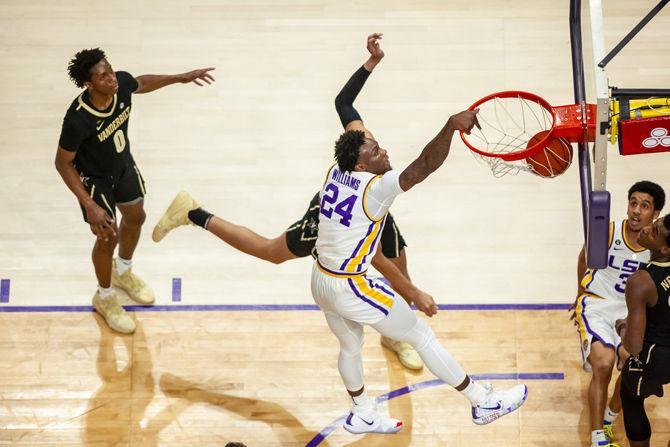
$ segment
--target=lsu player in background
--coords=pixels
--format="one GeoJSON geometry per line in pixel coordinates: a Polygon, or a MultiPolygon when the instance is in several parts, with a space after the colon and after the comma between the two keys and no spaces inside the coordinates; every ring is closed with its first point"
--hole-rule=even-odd
{"type": "Polygon", "coordinates": [[[578,292],[575,304],[576,323],[580,337],[582,358],[584,369],[592,373],[588,394],[589,413],[591,428],[592,447],[617,446],[612,437],[612,424],[621,409],[621,402],[619,394],[620,382],[618,378],[613,396],[607,406],[608,388],[615,363],[619,370],[628,356],[615,329],[616,320],[626,318],[627,310],[625,298],[626,279],[649,261],[649,252],[637,242],[642,228],[652,223],[659,215],[665,201],[665,192],[659,185],[649,181],[641,181],[634,184],[628,191],[627,219],[610,222],[609,239],[608,268],[596,270],[586,268],[585,252],[583,247],[578,258],[578,292]]]}
{"type": "Polygon", "coordinates": [[[472,380],[453,357],[439,342],[426,322],[418,318],[403,299],[398,299],[394,290],[381,281],[366,275],[371,259],[377,251],[380,234],[390,207],[396,197],[424,180],[442,164],[448,155],[452,138],[456,131],[468,132],[477,124],[476,111],[465,111],[452,116],[433,140],[427,144],[418,158],[402,171],[392,169],[387,155],[364,125],[352,103],[383,55],[379,44],[380,34],[372,34],[368,39],[369,59],[351,77],[338,96],[337,109],[346,130],[335,143],[336,164],[329,169],[320,194],[320,217],[316,249],[318,256],[312,271],[311,286],[312,296],[323,312],[329,327],[340,342],[338,369],[353,403],[351,410],[344,422],[344,428],[351,433],[396,433],[402,429],[402,422],[378,412],[374,400],[368,397],[364,387],[362,356],[364,325],[369,325],[386,337],[406,342],[413,346],[431,372],[465,396],[471,402],[473,422],[481,425],[489,423],[521,406],[526,399],[527,387],[521,384],[505,391],[495,391],[472,380]]]}

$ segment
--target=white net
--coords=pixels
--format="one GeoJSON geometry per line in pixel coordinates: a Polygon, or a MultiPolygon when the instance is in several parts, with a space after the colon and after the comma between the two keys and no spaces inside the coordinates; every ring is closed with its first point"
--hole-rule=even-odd
{"type": "Polygon", "coordinates": [[[527,99],[528,94],[515,94],[511,92],[504,92],[497,96],[493,95],[490,99],[479,105],[478,119],[481,129],[475,127],[469,135],[463,135],[464,140],[477,149],[491,155],[484,155],[473,151],[473,155],[480,161],[489,166],[494,176],[499,177],[509,174],[514,175],[521,171],[533,172],[534,168],[526,160],[524,155],[515,158],[514,153],[520,153],[541,140],[535,137],[541,132],[549,131],[553,126],[554,121],[551,111],[544,105],[532,99],[527,99]],[[506,155],[507,160],[495,155],[506,155]]]}

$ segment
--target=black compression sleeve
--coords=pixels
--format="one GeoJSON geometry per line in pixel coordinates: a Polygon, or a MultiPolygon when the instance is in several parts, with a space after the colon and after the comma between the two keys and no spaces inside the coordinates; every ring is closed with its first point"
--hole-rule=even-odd
{"type": "Polygon", "coordinates": [[[335,102],[336,109],[344,128],[350,121],[361,120],[360,115],[353,106],[354,101],[364,85],[370,74],[362,65],[351,77],[336,97],[335,102]]]}

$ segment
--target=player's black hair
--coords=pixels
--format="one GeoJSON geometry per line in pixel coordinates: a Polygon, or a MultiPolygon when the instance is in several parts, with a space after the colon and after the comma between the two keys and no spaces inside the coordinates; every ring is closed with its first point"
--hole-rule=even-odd
{"type": "MultiPolygon", "coordinates": [[[[663,219],[663,223],[666,229],[669,230],[670,230],[670,214],[667,214],[663,219]]],[[[669,247],[670,246],[670,232],[666,238],[666,243],[669,247]]]]}
{"type": "Polygon", "coordinates": [[[646,193],[652,196],[653,200],[654,210],[659,211],[664,207],[665,201],[665,192],[661,186],[653,182],[644,180],[646,181],[639,181],[632,185],[628,192],[629,201],[633,193],[638,192],[646,193]]]}
{"type": "Polygon", "coordinates": [[[77,87],[82,88],[84,87],[84,82],[90,81],[90,69],[106,57],[104,51],[99,48],[95,48],[91,49],[85,49],[80,51],[70,60],[67,68],[70,79],[74,82],[77,87]]]}
{"type": "Polygon", "coordinates": [[[365,133],[359,130],[350,130],[341,134],[335,144],[335,157],[340,171],[345,172],[353,171],[358,160],[360,148],[364,143],[365,133]]]}
{"type": "Polygon", "coordinates": [[[246,447],[246,445],[240,442],[229,442],[224,446],[227,447],[246,447]]]}

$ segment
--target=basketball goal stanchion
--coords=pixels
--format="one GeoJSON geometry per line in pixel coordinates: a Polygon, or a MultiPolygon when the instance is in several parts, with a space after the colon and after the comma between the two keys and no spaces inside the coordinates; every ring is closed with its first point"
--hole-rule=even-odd
{"type": "MultiPolygon", "coordinates": [[[[595,188],[581,182],[583,213],[586,224],[586,236],[585,241],[587,265],[591,268],[606,268],[608,261],[608,230],[610,202],[610,196],[606,189],[607,153],[607,135],[609,131],[611,144],[616,142],[618,136],[620,154],[625,155],[652,152],[646,145],[661,146],[653,152],[670,151],[670,147],[662,148],[663,139],[657,137],[663,133],[663,129],[670,130],[670,109],[668,99],[670,90],[652,89],[610,89],[605,70],[607,65],[632,39],[657,14],[668,4],[670,0],[661,0],[606,56],[604,45],[602,7],[601,0],[590,0],[590,13],[597,105],[596,116],[597,120],[595,141],[593,147],[595,173],[594,178],[595,188]],[[588,195],[588,202],[583,201],[588,195]],[[628,112],[635,111],[633,115],[628,112]]],[[[573,77],[576,85],[579,80],[583,86],[583,68],[581,64],[582,51],[581,47],[580,0],[571,0],[571,17],[570,22],[573,57],[573,77]],[[576,63],[575,52],[580,54],[580,62],[576,63]]],[[[581,166],[580,174],[586,170],[581,166]]],[[[574,94],[577,100],[577,87],[574,94]]]]}
{"type": "MultiPolygon", "coordinates": [[[[589,268],[601,269],[607,267],[608,262],[610,195],[606,188],[605,182],[606,174],[606,129],[599,127],[593,139],[594,145],[594,157],[596,172],[596,190],[592,185],[591,167],[588,141],[578,142],[580,183],[580,194],[582,206],[582,216],[586,262],[589,268]]],[[[586,100],[581,27],[581,0],[571,0],[569,20],[570,31],[574,97],[575,103],[584,104],[586,100]]],[[[596,94],[598,102],[595,108],[594,118],[604,116],[607,112],[607,81],[604,70],[600,73],[596,73],[596,94]]],[[[594,55],[604,51],[604,42],[602,35],[602,15],[600,8],[600,15],[592,20],[593,32],[594,55]]],[[[593,15],[594,9],[590,9],[593,15]]]]}
{"type": "Polygon", "coordinates": [[[670,89],[626,89],[610,88],[604,68],[625,46],[670,0],[661,0],[606,56],[604,46],[602,8],[601,0],[590,0],[591,27],[595,70],[596,104],[586,104],[581,25],[581,0],[571,0],[569,17],[574,97],[574,103],[563,106],[553,106],[537,95],[522,91],[503,91],[486,96],[472,105],[469,110],[477,109],[480,126],[467,134],[461,133],[461,138],[477,159],[489,166],[494,176],[499,177],[525,172],[548,178],[556,177],[566,171],[573,159],[572,143],[577,146],[582,212],[587,267],[598,269],[607,267],[608,261],[610,195],[606,187],[608,135],[612,145],[618,140],[620,154],[625,155],[670,152],[670,89]],[[592,178],[589,143],[593,143],[593,161],[595,171],[592,178]]]}

